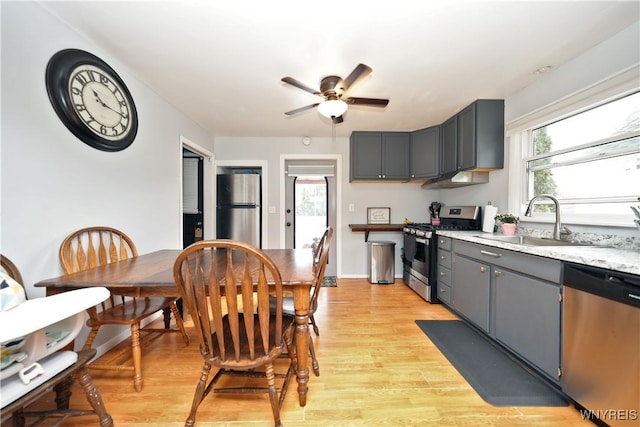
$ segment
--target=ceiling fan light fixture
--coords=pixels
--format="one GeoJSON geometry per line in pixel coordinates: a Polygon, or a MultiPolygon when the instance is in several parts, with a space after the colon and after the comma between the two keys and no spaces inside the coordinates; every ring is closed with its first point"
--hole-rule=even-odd
{"type": "Polygon", "coordinates": [[[320,103],[317,108],[320,113],[324,116],[328,118],[332,118],[339,117],[346,112],[348,107],[347,103],[341,100],[327,100],[327,101],[320,103]]]}

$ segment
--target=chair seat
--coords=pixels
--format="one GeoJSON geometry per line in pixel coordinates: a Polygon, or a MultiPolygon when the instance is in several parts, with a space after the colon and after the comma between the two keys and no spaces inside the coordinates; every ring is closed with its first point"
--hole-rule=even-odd
{"type": "MultiPolygon", "coordinates": [[[[288,314],[286,315],[294,316],[295,314],[294,301],[293,297],[288,297],[284,296],[282,300],[282,305],[283,313],[288,314]]],[[[274,310],[277,302],[275,297],[270,296],[269,303],[270,301],[270,310],[274,310]]]]}
{"type": "MultiPolygon", "coordinates": [[[[226,358],[215,357],[210,360],[214,366],[220,366],[224,364],[225,368],[238,369],[250,369],[254,367],[263,365],[267,362],[278,358],[285,350],[285,345],[284,341],[278,346],[275,345],[275,340],[277,336],[275,333],[276,327],[275,316],[271,316],[270,322],[269,341],[268,345],[271,350],[271,353],[266,353],[263,345],[259,327],[258,315],[254,313],[253,318],[254,323],[253,332],[254,355],[251,357],[245,325],[245,316],[241,313],[238,318],[239,322],[239,333],[241,345],[239,349],[239,356],[235,354],[234,344],[228,315],[223,316],[223,325],[225,349],[226,358]],[[240,361],[236,363],[234,359],[240,361]]],[[[291,329],[295,321],[295,317],[288,315],[282,315],[282,330],[285,331],[291,329]]],[[[220,355],[216,333],[212,334],[214,350],[214,354],[220,355]]]]}
{"type": "MultiPolygon", "coordinates": [[[[143,319],[158,311],[162,310],[170,305],[176,299],[170,298],[136,298],[124,302],[97,313],[98,324],[107,323],[129,325],[138,323],[143,319]]],[[[90,318],[87,323],[90,327],[94,323],[90,318]]]]}

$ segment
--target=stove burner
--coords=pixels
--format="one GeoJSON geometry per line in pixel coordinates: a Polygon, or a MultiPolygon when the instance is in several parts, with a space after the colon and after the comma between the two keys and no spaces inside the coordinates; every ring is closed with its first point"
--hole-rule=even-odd
{"type": "Polygon", "coordinates": [[[467,223],[453,222],[449,223],[443,220],[440,225],[432,225],[428,223],[418,223],[408,224],[402,229],[406,232],[412,232],[409,230],[417,230],[430,232],[438,230],[479,230],[478,226],[475,222],[471,223],[467,223]]]}
{"type": "Polygon", "coordinates": [[[412,224],[408,224],[404,227],[408,228],[420,230],[426,230],[428,231],[433,230],[433,226],[431,224],[427,223],[410,223],[412,224]]]}

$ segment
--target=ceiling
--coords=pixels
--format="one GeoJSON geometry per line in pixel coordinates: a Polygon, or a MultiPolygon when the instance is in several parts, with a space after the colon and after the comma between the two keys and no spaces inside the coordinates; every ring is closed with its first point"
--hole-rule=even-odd
{"type": "Polygon", "coordinates": [[[415,130],[442,122],[476,99],[505,98],[544,76],[534,72],[543,66],[557,67],[639,20],[639,1],[563,1],[398,0],[390,10],[388,1],[242,0],[225,1],[185,0],[181,1],[41,2],[46,8],[110,54],[159,95],[215,136],[316,137],[348,136],[354,130],[415,130]],[[349,92],[349,96],[390,99],[387,108],[350,106],[343,123],[334,126],[314,109],[289,118],[283,113],[321,100],[317,96],[281,82],[281,77],[290,76],[317,90],[322,77],[329,75],[347,76],[360,62],[369,65],[374,71],[349,92]]]}

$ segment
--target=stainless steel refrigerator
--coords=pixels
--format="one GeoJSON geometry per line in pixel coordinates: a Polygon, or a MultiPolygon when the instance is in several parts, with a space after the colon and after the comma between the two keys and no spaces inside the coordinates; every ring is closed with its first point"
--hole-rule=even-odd
{"type": "Polygon", "coordinates": [[[241,174],[217,174],[217,222],[217,238],[233,239],[249,243],[261,248],[261,174],[241,174]]]}

